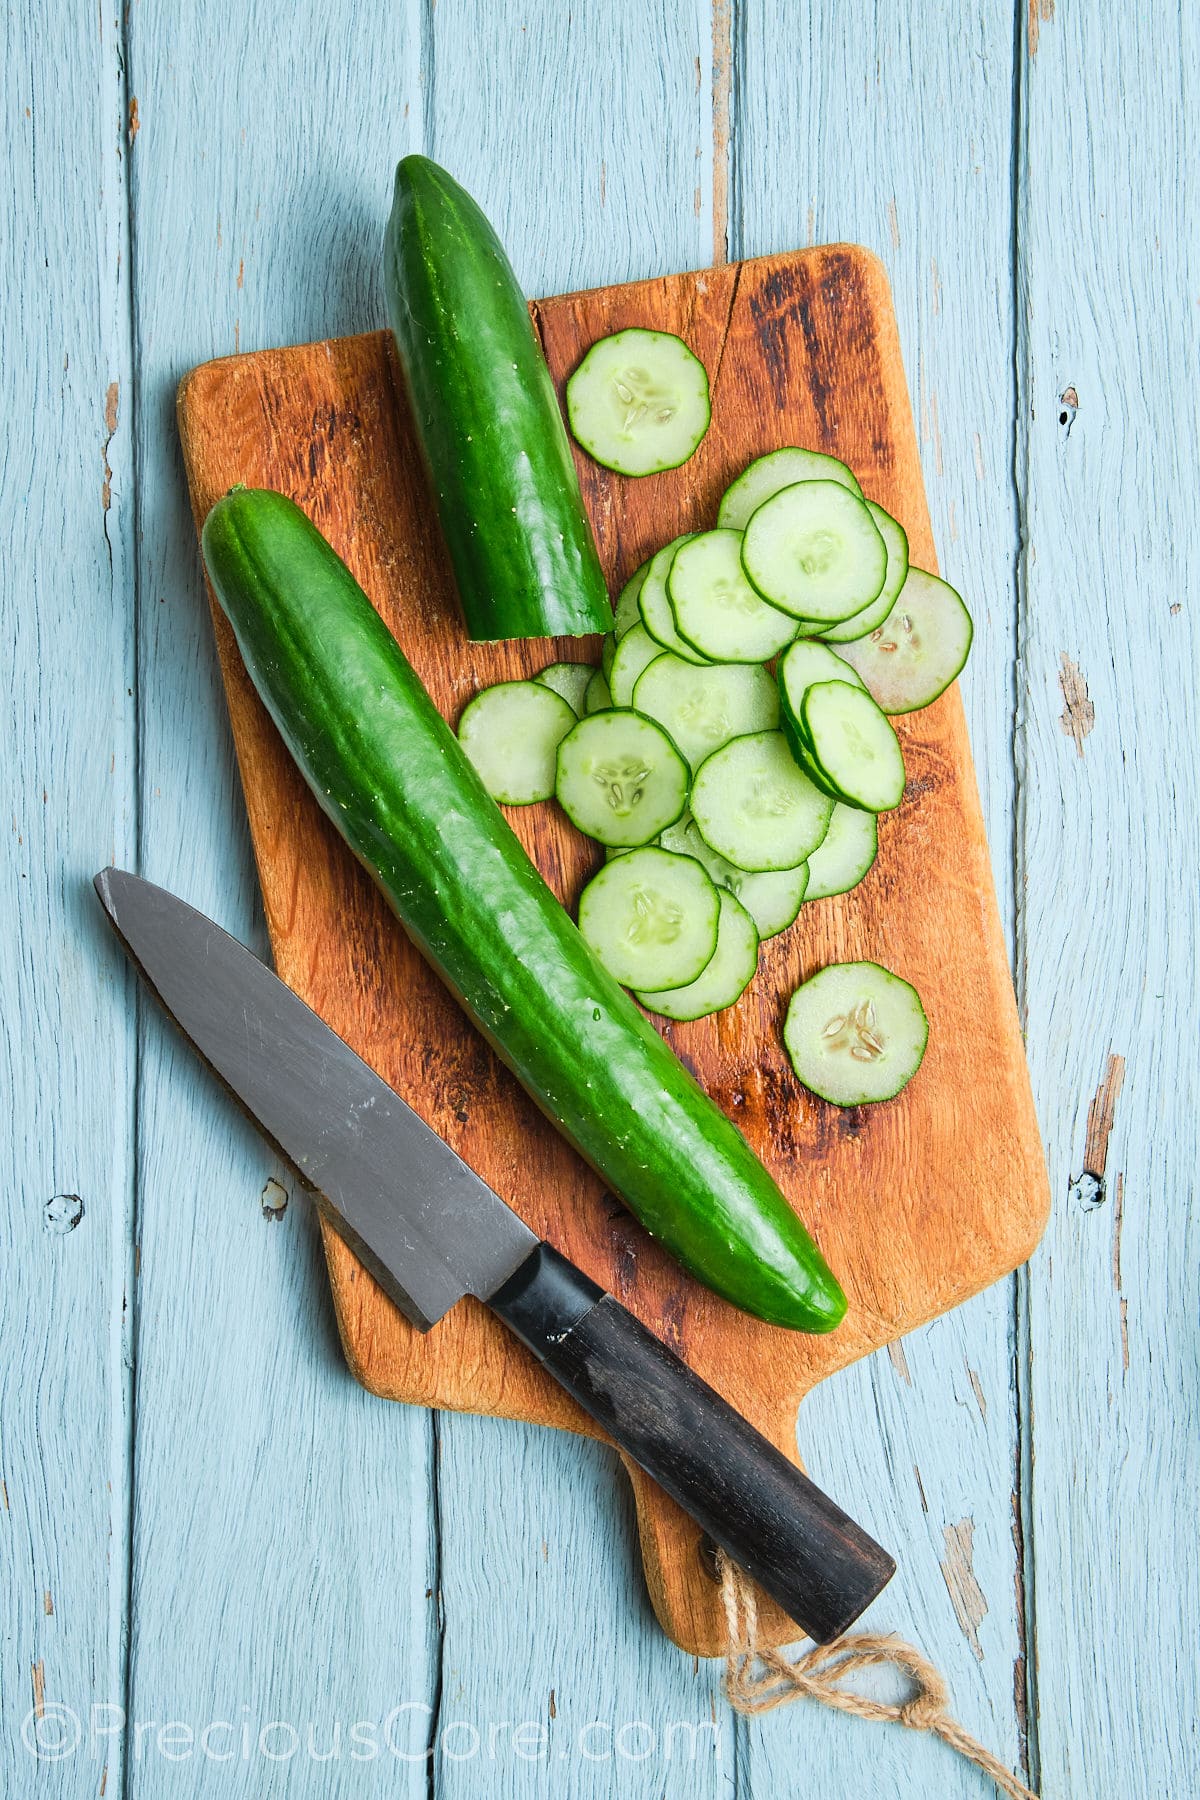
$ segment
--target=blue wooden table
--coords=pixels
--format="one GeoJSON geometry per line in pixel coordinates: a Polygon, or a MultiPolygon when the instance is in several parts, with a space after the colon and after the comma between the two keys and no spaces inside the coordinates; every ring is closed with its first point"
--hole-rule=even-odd
{"type": "Polygon", "coordinates": [[[1200,1792],[1196,1114],[1198,432],[1200,8],[1146,0],[1119,19],[1089,0],[683,0],[397,0],[392,7],[12,0],[4,22],[4,434],[0,502],[5,794],[0,1029],[9,1117],[0,1187],[1,1792],[6,1796],[631,1796],[982,1796],[988,1783],[931,1739],[798,1705],[755,1722],[734,1719],[719,1694],[719,1667],[686,1660],[658,1634],[642,1592],[626,1482],[603,1447],[488,1419],[433,1417],[365,1396],[343,1371],[308,1206],[135,989],[94,905],[88,878],[110,859],[168,883],[262,949],[266,946],[173,424],[175,382],[203,358],[381,324],[379,242],[395,159],[420,148],[448,164],[495,219],[528,292],[551,292],[836,238],[869,244],[890,268],[943,568],[972,601],[979,632],[964,687],[1055,1196],[1048,1237],[1027,1271],[816,1393],[798,1427],[808,1466],[901,1554],[901,1572],[870,1620],[920,1643],[947,1675],[961,1720],[1055,1800],[1200,1792]]]}

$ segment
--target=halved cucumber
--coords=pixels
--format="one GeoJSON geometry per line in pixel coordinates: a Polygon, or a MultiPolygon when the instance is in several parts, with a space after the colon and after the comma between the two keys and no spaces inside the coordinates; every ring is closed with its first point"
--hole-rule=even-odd
{"type": "Polygon", "coordinates": [[[866,637],[843,646],[840,652],[857,670],[884,713],[900,714],[920,709],[938,698],[961,671],[969,654],[973,633],[973,622],[960,596],[947,583],[924,571],[911,567],[901,592],[885,620],[866,637]]]}
{"type": "Polygon", "coordinates": [[[639,596],[639,608],[643,624],[648,632],[663,648],[684,659],[699,665],[709,660],[685,642],[678,633],[668,595],[667,579],[673,558],[679,548],[690,540],[690,533],[671,541],[651,559],[639,596]]]}
{"type": "Polygon", "coordinates": [[[550,798],[555,792],[556,758],[559,744],[577,722],[572,705],[551,687],[531,680],[499,683],[480,692],[465,707],[458,724],[458,739],[493,798],[506,804],[523,805],[550,798]]]}
{"type": "Polygon", "coordinates": [[[771,604],[807,621],[838,622],[861,610],[880,594],[886,577],[887,555],[884,541],[865,502],[840,483],[826,480],[801,482],[778,493],[757,509],[746,528],[742,548],[742,562],[753,585],[771,604]]]}
{"type": "Polygon", "coordinates": [[[784,488],[803,481],[830,480],[838,482],[855,495],[861,496],[861,489],[855,477],[846,464],[831,456],[799,447],[784,447],[756,459],[727,489],[719,505],[717,526],[744,530],[754,512],[767,500],[784,488]]]}
{"type": "Polygon", "coordinates": [[[808,857],[826,834],[834,801],[820,791],[797,765],[780,731],[766,731],[733,739],[707,759],[699,768],[692,787],[691,810],[704,842],[737,867],[748,872],[791,870],[808,857]]]}
{"type": "Polygon", "coordinates": [[[576,440],[599,464],[627,476],[642,476],[679,466],[695,452],[711,420],[707,370],[679,336],[633,327],[602,339],[592,346],[566,384],[567,415],[576,440]]]}
{"type": "Polygon", "coordinates": [[[763,666],[746,664],[716,664],[698,667],[666,652],[651,662],[637,680],[632,703],[637,711],[659,721],[694,769],[723,744],[748,733],[774,729],[779,718],[779,699],[775,684],[763,666]]]}
{"type": "Polygon", "coordinates": [[[772,659],[796,636],[796,620],[765,602],[749,581],[741,564],[741,532],[720,529],[699,534],[680,545],[670,565],[666,584],[677,633],[698,652],[718,662],[757,663],[772,659]]]}
{"type": "Polygon", "coordinates": [[[619,641],[634,624],[640,622],[639,599],[640,591],[650,564],[649,558],[630,577],[619,593],[614,611],[613,633],[619,641]]]}
{"type": "Polygon", "coordinates": [[[739,869],[708,846],[688,814],[659,838],[663,845],[694,856],[703,864],[716,884],[731,891],[750,914],[762,940],[773,937],[793,923],[805,898],[809,880],[809,865],[805,861],[793,869],[752,873],[739,869]]]}
{"type": "Polygon", "coordinates": [[[887,565],[883,588],[877,598],[861,611],[845,621],[823,628],[821,635],[829,642],[840,643],[854,640],[869,633],[886,618],[903,586],[909,570],[909,555],[907,535],[896,520],[873,502],[867,501],[867,507],[884,541],[887,554],[887,565]]]}
{"type": "Polygon", "coordinates": [[[788,1005],[783,1037],[796,1075],[816,1095],[842,1107],[888,1100],[900,1092],[921,1064],[928,1038],[928,1023],[919,995],[909,983],[872,961],[828,965],[798,988],[788,1005]]]}
{"type": "Polygon", "coordinates": [[[575,724],[558,747],[556,792],[559,802],[579,829],[607,846],[643,846],[681,815],[687,802],[689,773],[687,764],[666,733],[651,720],[631,711],[612,709],[593,714],[575,724]]]}
{"type": "Polygon", "coordinates": [[[595,672],[593,665],[574,662],[558,662],[550,665],[533,678],[536,683],[548,687],[565,699],[577,716],[584,714],[586,690],[595,672]]]}
{"type": "Polygon", "coordinates": [[[728,889],[719,891],[719,912],[716,947],[707,965],[691,983],[666,990],[636,990],[636,998],[647,1009],[674,1020],[695,1020],[733,1005],[744,991],[756,971],[759,945],[759,935],[752,917],[728,889]]]}
{"type": "Polygon", "coordinates": [[[716,888],[699,862],[656,848],[642,848],[608,862],[582,891],[578,919],[580,932],[606,968],[617,980],[637,990],[655,984],[678,987],[695,980],[711,959],[717,946],[720,904],[716,888]]]}
{"type": "Polygon", "coordinates": [[[896,807],[903,797],[906,776],[902,752],[893,728],[868,692],[845,681],[817,683],[805,692],[800,715],[800,732],[803,745],[810,750],[818,769],[841,800],[875,813],[896,807]]]}
{"type": "Polygon", "coordinates": [[[589,715],[605,711],[611,708],[612,700],[608,683],[602,669],[597,668],[593,673],[585,690],[584,701],[584,714],[589,715]]]}
{"type": "Polygon", "coordinates": [[[839,802],[834,807],[828,831],[821,844],[809,857],[806,900],[817,900],[848,892],[866,875],[877,855],[878,839],[876,814],[839,802]]]}
{"type": "Polygon", "coordinates": [[[652,638],[639,621],[619,641],[608,676],[613,705],[629,708],[633,703],[633,691],[638,678],[646,667],[657,658],[668,654],[658,642],[652,638]]]}

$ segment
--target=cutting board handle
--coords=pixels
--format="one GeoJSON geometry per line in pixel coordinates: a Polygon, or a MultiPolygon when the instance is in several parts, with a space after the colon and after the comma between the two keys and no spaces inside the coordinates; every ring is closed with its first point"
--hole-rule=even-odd
{"type": "Polygon", "coordinates": [[[544,1241],[488,1304],[605,1431],[817,1642],[831,1642],[847,1630],[893,1576],[893,1558],[624,1307],[544,1241]]]}

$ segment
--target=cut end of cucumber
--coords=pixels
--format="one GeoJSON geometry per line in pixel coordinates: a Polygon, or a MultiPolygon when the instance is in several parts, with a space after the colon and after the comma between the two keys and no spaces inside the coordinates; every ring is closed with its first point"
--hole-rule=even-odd
{"type": "Polygon", "coordinates": [[[783,1036],[794,1071],[801,1082],[819,1097],[839,1106],[872,1104],[895,1097],[919,1069],[928,1040],[928,1023],[919,995],[909,983],[874,962],[830,964],[797,988],[788,1006],[783,1036]]]}
{"type": "Polygon", "coordinates": [[[576,714],[568,700],[546,683],[518,681],[498,684],[481,691],[466,705],[458,725],[459,742],[493,798],[508,805],[524,805],[547,799],[554,795],[558,745],[576,723],[576,714]]]}
{"type": "Polygon", "coordinates": [[[670,333],[632,328],[601,339],[590,348],[566,385],[568,419],[575,438],[598,463],[620,474],[639,477],[677,467],[693,454],[706,432],[710,417],[709,383],[705,367],[681,339],[670,333]]]}

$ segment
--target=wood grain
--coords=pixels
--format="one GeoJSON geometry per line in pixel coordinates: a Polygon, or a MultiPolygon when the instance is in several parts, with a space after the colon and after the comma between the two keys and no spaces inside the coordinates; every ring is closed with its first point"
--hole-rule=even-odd
{"type": "MultiPolygon", "coordinates": [[[[766,946],[758,979],[736,1010],[665,1034],[800,1204],[851,1293],[851,1317],[831,1339],[790,1338],[739,1315],[689,1283],[585,1172],[464,1022],[311,802],[252,692],[220,619],[220,645],[277,967],[537,1227],[627,1303],[790,1454],[798,1399],[818,1378],[970,1295],[1027,1256],[1044,1222],[1046,1190],[958,695],[901,724],[910,778],[906,806],[883,824],[877,869],[849,900],[809,908],[796,929],[766,946]],[[787,1071],[777,1035],[780,1007],[798,980],[826,960],[882,954],[923,991],[934,1026],[923,1075],[896,1106],[843,1115],[804,1094],[787,1071]],[[905,902],[917,885],[938,895],[935,907],[905,902]],[[960,1071],[988,1066],[988,1083],[965,1082],[960,1071]]],[[[610,577],[619,582],[672,530],[702,526],[737,468],[777,442],[800,441],[840,453],[909,531],[916,559],[932,566],[933,553],[886,282],[875,259],[845,246],[547,301],[534,310],[553,371],[561,379],[594,337],[639,322],[681,332],[710,368],[716,423],[691,465],[635,485],[579,460],[585,495],[610,577]]],[[[449,717],[481,683],[532,671],[552,654],[547,644],[466,645],[458,624],[386,335],[241,358],[195,371],[181,390],[180,420],[197,518],[233,480],[281,487],[306,507],[357,573],[449,717]]],[[[430,1405],[494,1412],[587,1429],[568,1401],[513,1349],[483,1310],[466,1304],[423,1340],[389,1306],[334,1236],[326,1240],[340,1327],[354,1373],[377,1392],[430,1405]]],[[[654,1606],[676,1642],[711,1654],[721,1641],[718,1612],[692,1527],[635,1471],[643,1549],[654,1606]]],[[[551,884],[569,904],[595,855],[550,807],[525,809],[513,822],[551,884]]],[[[769,1627],[779,1638],[792,1635],[780,1614],[769,1627]]]]}

